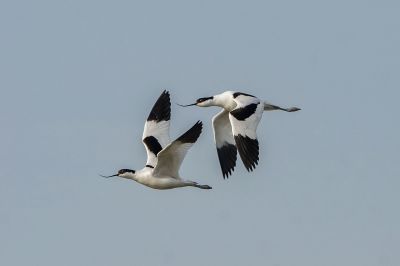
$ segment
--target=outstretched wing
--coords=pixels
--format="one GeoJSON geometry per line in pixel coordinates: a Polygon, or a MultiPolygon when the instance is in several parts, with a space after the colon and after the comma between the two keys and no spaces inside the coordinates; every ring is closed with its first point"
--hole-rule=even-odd
{"type": "Polygon", "coordinates": [[[258,163],[259,157],[259,144],[257,138],[256,130],[263,113],[264,105],[259,99],[253,96],[244,94],[239,94],[234,99],[237,104],[236,108],[229,113],[229,119],[231,123],[235,142],[241,158],[247,170],[252,171],[258,163]]]}
{"type": "Polygon", "coordinates": [[[163,148],[167,146],[170,141],[169,134],[170,117],[171,113],[170,102],[170,97],[169,92],[165,90],[160,96],[154,105],[145,123],[142,141],[146,149],[147,155],[147,159],[146,166],[155,167],[157,163],[157,155],[163,148]]]}
{"type": "Polygon", "coordinates": [[[162,150],[158,155],[158,161],[153,173],[156,176],[168,176],[176,178],[179,178],[179,170],[182,163],[188,151],[193,145],[197,140],[201,133],[202,129],[202,122],[198,121],[195,125],[182,135],[162,150]]]}
{"type": "Polygon", "coordinates": [[[235,142],[232,131],[232,127],[229,118],[229,112],[224,109],[221,112],[214,116],[212,120],[213,124],[214,134],[214,139],[221,168],[224,179],[229,177],[233,172],[236,165],[237,155],[237,149],[235,145],[235,142]]]}

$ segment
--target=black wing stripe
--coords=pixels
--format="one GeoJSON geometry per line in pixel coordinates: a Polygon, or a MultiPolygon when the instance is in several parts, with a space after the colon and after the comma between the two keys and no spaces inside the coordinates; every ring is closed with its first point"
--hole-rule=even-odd
{"type": "Polygon", "coordinates": [[[242,121],[254,114],[257,108],[258,104],[254,103],[241,108],[236,109],[230,112],[230,114],[234,116],[237,120],[241,120],[242,121]]]}
{"type": "Polygon", "coordinates": [[[241,95],[245,96],[254,97],[255,99],[255,96],[248,94],[240,92],[235,92],[233,95],[234,98],[236,98],[241,95]]]}
{"type": "Polygon", "coordinates": [[[170,120],[171,110],[170,97],[169,92],[165,90],[160,96],[154,105],[147,119],[147,121],[154,121],[159,122],[165,120],[165,121],[169,121],[170,120]]]}
{"type": "Polygon", "coordinates": [[[202,131],[202,122],[200,121],[198,121],[195,125],[182,135],[176,140],[179,141],[182,143],[195,143],[200,135],[202,131]]]}
{"type": "Polygon", "coordinates": [[[259,157],[259,144],[257,139],[252,139],[247,136],[243,136],[239,134],[240,135],[234,136],[235,140],[239,153],[240,156],[244,164],[246,169],[249,171],[253,171],[258,163],[259,157]]]}
{"type": "Polygon", "coordinates": [[[217,148],[217,152],[220,164],[224,179],[229,177],[233,172],[236,165],[237,155],[237,149],[235,145],[226,143],[221,147],[217,148]]]}
{"type": "Polygon", "coordinates": [[[143,141],[148,149],[154,154],[157,156],[157,155],[162,149],[162,147],[159,142],[156,138],[152,136],[149,136],[145,138],[144,137],[143,141]]]}

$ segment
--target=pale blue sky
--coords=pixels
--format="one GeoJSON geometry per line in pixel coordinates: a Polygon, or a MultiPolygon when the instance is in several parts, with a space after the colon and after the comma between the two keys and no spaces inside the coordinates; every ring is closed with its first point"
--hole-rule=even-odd
{"type": "Polygon", "coordinates": [[[0,124],[0,265],[20,265],[57,266],[84,265],[174,265],[194,265],[353,266],[400,265],[399,161],[400,133],[398,104],[400,81],[400,3],[396,1],[151,1],[4,1],[0,2],[0,124]],[[179,189],[168,191],[156,191],[126,180],[98,178],[98,173],[111,174],[121,168],[141,169],[145,161],[145,152],[140,140],[144,121],[153,103],[164,88],[170,90],[173,102],[186,103],[230,89],[251,93],[278,105],[303,107],[299,113],[266,112],[258,130],[261,146],[260,163],[256,171],[248,175],[240,161],[233,176],[228,180],[222,179],[212,138],[211,118],[217,109],[185,109],[172,105],[172,136],[178,136],[200,118],[205,124],[204,133],[188,155],[181,170],[183,177],[214,186],[213,190],[179,189]]]}

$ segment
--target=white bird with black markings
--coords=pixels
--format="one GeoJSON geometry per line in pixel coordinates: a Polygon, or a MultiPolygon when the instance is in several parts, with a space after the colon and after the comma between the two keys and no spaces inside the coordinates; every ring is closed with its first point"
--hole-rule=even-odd
{"type": "Polygon", "coordinates": [[[244,93],[231,91],[227,91],[220,94],[209,97],[201,98],[197,99],[195,103],[187,105],[179,105],[184,107],[191,106],[207,107],[212,106],[217,106],[223,108],[221,112],[214,116],[212,120],[214,132],[214,138],[218,156],[222,172],[224,178],[228,178],[233,172],[236,165],[237,155],[237,150],[247,171],[253,171],[258,163],[259,159],[259,144],[256,133],[257,127],[264,111],[280,110],[288,112],[293,112],[301,110],[298,107],[284,108],[265,102],[252,95],[244,93]]]}
{"type": "Polygon", "coordinates": [[[117,174],[109,176],[102,176],[107,178],[116,176],[133,180],[146,186],[156,189],[169,189],[189,186],[204,189],[212,189],[207,185],[201,185],[193,181],[182,179],[179,174],[179,169],[188,151],[193,145],[201,134],[202,128],[202,122],[198,121],[194,126],[174,141],[170,142],[169,132],[171,108],[170,107],[170,96],[168,91],[164,91],[154,105],[145,123],[142,140],[146,149],[147,155],[147,159],[146,166],[142,169],[138,171],[127,169],[120,169],[117,174]]]}

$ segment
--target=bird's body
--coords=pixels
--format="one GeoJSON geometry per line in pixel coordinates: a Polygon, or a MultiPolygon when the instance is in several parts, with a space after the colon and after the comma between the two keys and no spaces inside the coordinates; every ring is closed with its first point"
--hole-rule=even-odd
{"type": "Polygon", "coordinates": [[[154,105],[149,115],[145,124],[142,140],[147,152],[147,159],[146,166],[142,169],[138,171],[127,169],[122,169],[116,174],[108,177],[117,176],[135,181],[146,186],[156,189],[169,189],[190,186],[205,189],[212,189],[207,185],[201,185],[195,182],[188,180],[183,180],[179,174],[179,169],[188,150],[196,141],[200,135],[202,130],[202,122],[198,121],[195,125],[177,139],[171,142],[169,137],[170,115],[170,99],[168,91],[164,91],[154,105]]]}
{"type": "Polygon", "coordinates": [[[154,174],[154,169],[147,167],[135,172],[135,174],[128,174],[122,177],[129,179],[131,179],[139,183],[151,188],[163,190],[164,189],[169,189],[188,186],[194,186],[195,182],[182,180],[181,178],[173,177],[165,175],[160,176],[154,174]]]}
{"type": "Polygon", "coordinates": [[[193,104],[186,106],[195,105],[201,107],[217,106],[224,109],[212,118],[214,133],[214,139],[216,146],[222,172],[224,178],[232,174],[236,165],[237,155],[237,150],[247,170],[252,171],[258,163],[259,157],[259,145],[256,131],[264,111],[279,110],[293,112],[301,109],[295,107],[289,108],[282,108],[278,106],[267,103],[252,95],[244,93],[231,91],[227,91],[210,97],[200,98],[193,104]]]}

